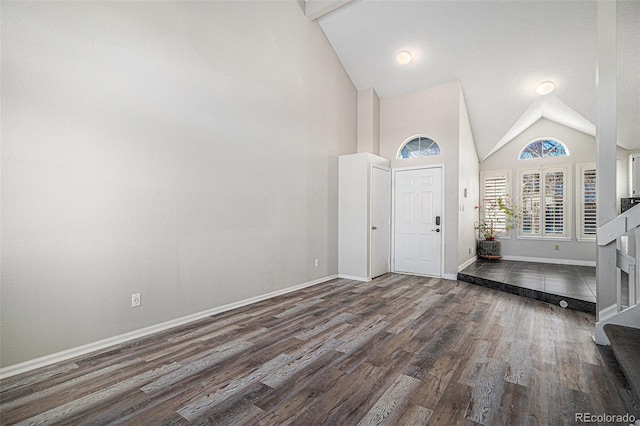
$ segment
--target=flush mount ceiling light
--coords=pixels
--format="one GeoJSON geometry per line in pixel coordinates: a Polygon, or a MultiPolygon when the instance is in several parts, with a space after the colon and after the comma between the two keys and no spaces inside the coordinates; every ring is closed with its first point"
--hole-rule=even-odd
{"type": "Polygon", "coordinates": [[[554,90],[555,86],[553,82],[549,81],[546,81],[541,83],[537,86],[536,91],[539,95],[547,95],[549,94],[554,90]]]}
{"type": "Polygon", "coordinates": [[[403,51],[399,52],[396,58],[397,62],[401,65],[406,65],[411,62],[412,58],[410,52],[406,51],[403,51]]]}

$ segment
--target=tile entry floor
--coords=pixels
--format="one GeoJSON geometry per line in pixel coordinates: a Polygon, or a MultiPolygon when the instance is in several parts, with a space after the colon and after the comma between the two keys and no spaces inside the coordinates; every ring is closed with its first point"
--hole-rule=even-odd
{"type": "Polygon", "coordinates": [[[587,303],[587,307],[592,304],[595,312],[596,292],[596,267],[565,265],[503,260],[495,261],[480,259],[460,272],[458,279],[547,302],[554,303],[557,296],[564,297],[587,303]]]}

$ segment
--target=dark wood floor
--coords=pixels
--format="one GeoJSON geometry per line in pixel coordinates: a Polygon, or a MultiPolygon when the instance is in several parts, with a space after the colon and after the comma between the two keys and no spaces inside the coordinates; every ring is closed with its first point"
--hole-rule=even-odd
{"type": "Polygon", "coordinates": [[[598,347],[591,341],[594,316],[461,282],[390,274],[366,284],[342,279],[315,286],[66,362],[3,380],[0,384],[1,423],[122,424],[323,424],[550,425],[575,424],[575,412],[625,414],[619,394],[620,378],[607,367],[598,347]]]}

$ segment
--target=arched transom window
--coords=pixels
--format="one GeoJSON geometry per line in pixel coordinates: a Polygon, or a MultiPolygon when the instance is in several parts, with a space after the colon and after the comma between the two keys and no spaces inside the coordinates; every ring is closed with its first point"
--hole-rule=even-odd
{"type": "Polygon", "coordinates": [[[533,141],[523,148],[519,156],[519,160],[536,159],[534,158],[554,157],[565,156],[569,155],[568,149],[566,147],[563,143],[557,140],[549,138],[541,138],[533,141]]]}
{"type": "Polygon", "coordinates": [[[424,156],[440,155],[441,151],[439,145],[432,139],[425,136],[419,136],[409,140],[403,145],[398,154],[398,158],[414,158],[424,156]]]}

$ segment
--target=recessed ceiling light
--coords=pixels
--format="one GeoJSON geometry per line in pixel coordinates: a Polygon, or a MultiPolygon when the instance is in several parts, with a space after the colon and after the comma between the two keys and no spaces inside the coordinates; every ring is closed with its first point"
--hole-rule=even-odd
{"type": "Polygon", "coordinates": [[[410,52],[406,51],[403,51],[399,52],[396,58],[398,63],[401,65],[406,65],[411,62],[412,58],[410,52]]]}
{"type": "Polygon", "coordinates": [[[553,82],[549,81],[546,81],[541,83],[537,86],[536,91],[539,95],[545,95],[549,94],[554,90],[555,86],[553,82]]]}

